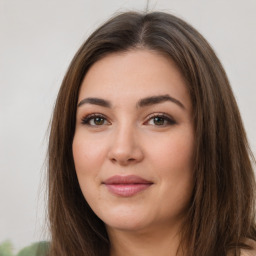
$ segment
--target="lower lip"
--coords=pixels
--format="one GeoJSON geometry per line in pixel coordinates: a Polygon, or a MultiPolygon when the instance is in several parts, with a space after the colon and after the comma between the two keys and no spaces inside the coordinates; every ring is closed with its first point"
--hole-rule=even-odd
{"type": "Polygon", "coordinates": [[[149,183],[145,183],[140,184],[105,184],[109,191],[114,194],[119,196],[128,197],[135,195],[140,192],[145,190],[151,186],[153,184],[149,183]]]}

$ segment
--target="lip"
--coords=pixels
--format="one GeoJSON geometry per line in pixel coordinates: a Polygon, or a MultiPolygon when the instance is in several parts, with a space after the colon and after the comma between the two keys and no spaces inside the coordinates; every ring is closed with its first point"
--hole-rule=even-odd
{"type": "Polygon", "coordinates": [[[145,190],[150,187],[153,183],[153,182],[144,179],[140,177],[135,175],[131,175],[123,176],[116,175],[109,178],[103,182],[103,183],[107,188],[110,192],[116,195],[124,197],[130,197],[137,194],[138,193],[145,190]]]}

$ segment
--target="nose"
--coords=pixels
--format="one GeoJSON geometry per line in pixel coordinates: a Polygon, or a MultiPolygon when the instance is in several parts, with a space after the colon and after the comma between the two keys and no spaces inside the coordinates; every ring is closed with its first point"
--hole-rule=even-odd
{"type": "Polygon", "coordinates": [[[109,152],[108,153],[108,157],[111,162],[124,166],[137,163],[142,161],[144,157],[142,146],[139,141],[139,136],[134,129],[127,127],[125,128],[119,128],[113,135],[109,152]]]}

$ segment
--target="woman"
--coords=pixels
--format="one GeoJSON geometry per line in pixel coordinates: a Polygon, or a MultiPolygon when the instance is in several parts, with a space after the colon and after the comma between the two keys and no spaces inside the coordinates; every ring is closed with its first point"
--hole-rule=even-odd
{"type": "Polygon", "coordinates": [[[255,183],[251,161],[253,157],[249,148],[237,105],[225,73],[218,59],[205,39],[192,27],[180,19],[169,14],[158,12],[146,14],[127,12],[112,18],[93,33],[77,52],[66,74],[59,92],[53,116],[49,144],[49,215],[52,238],[51,242],[50,255],[80,255],[177,255],[181,256],[256,255],[254,240],[256,239],[254,199],[255,183]]]}

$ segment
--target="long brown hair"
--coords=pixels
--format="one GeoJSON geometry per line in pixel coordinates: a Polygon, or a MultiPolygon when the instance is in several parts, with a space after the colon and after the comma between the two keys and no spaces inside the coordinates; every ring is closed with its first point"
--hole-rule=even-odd
{"type": "Polygon", "coordinates": [[[194,152],[194,170],[195,184],[191,201],[182,233],[183,238],[180,247],[188,252],[192,256],[207,256],[226,255],[229,250],[240,256],[239,249],[245,246],[244,238],[256,239],[254,200],[255,200],[255,183],[252,165],[254,159],[249,147],[237,105],[232,92],[229,82],[220,62],[206,40],[193,28],[182,20],[172,15],[160,12],[156,12],[145,14],[133,12],[127,12],[118,15],[108,21],[95,31],[80,48],[73,59],[61,85],[53,114],[49,144],[48,156],[49,214],[51,237],[50,256],[96,256],[109,254],[110,243],[104,224],[89,207],[80,189],[75,170],[72,153],[72,144],[74,133],[78,95],[81,83],[89,68],[98,60],[109,54],[139,48],[150,49],[169,56],[176,64],[184,76],[193,104],[194,121],[196,144],[194,152]]]}

